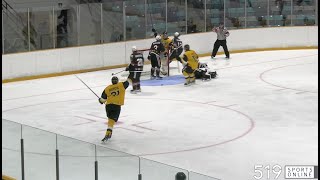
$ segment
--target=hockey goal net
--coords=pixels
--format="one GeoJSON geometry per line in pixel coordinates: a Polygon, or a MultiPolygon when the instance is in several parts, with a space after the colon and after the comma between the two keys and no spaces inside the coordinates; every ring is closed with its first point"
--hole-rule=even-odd
{"type": "MultiPolygon", "coordinates": [[[[146,79],[150,78],[151,74],[151,62],[149,59],[148,61],[149,49],[138,49],[139,52],[143,54],[144,60],[144,66],[142,74],[141,72],[141,77],[142,79],[146,79]]],[[[168,57],[164,57],[164,54],[161,54],[160,59],[162,59],[161,62],[160,75],[163,76],[170,76],[172,70],[178,68],[174,66],[173,67],[171,62],[170,64],[169,58],[170,50],[167,56],[168,57]]],[[[127,71],[121,74],[122,77],[125,77],[129,75],[129,72],[127,71]]]]}

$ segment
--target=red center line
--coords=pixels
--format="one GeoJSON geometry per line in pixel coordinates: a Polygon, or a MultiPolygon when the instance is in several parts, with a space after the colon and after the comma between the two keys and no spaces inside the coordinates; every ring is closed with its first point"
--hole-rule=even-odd
{"type": "Polygon", "coordinates": [[[132,124],[135,125],[146,123],[153,122],[151,121],[146,121],[144,122],[143,122],[132,124]]]}
{"type": "Polygon", "coordinates": [[[208,102],[203,103],[205,104],[209,104],[217,101],[210,101],[208,102]]]}
{"type": "Polygon", "coordinates": [[[238,104],[230,104],[232,105],[221,106],[224,107],[228,107],[233,106],[238,104]]]}
{"type": "Polygon", "coordinates": [[[95,117],[106,120],[106,119],[107,118],[98,116],[91,114],[87,114],[87,115],[95,117]]]}
{"type": "MultiPolygon", "coordinates": [[[[102,119],[106,121],[107,119],[107,117],[102,117],[91,114],[87,114],[87,115],[95,117],[102,119]]],[[[123,124],[123,122],[117,121],[117,124],[123,124]]],[[[106,123],[107,125],[107,122],[106,123]]]]}
{"type": "Polygon", "coordinates": [[[300,92],[295,93],[298,94],[308,93],[308,91],[302,91],[300,92]]]}
{"type": "Polygon", "coordinates": [[[85,123],[74,124],[74,126],[86,124],[93,123],[91,122],[83,122],[85,123]]]}
{"type": "Polygon", "coordinates": [[[93,122],[98,122],[98,121],[91,119],[79,116],[73,116],[75,117],[87,120],[93,122]]]}
{"type": "Polygon", "coordinates": [[[144,129],[153,131],[157,131],[156,130],[149,128],[141,126],[135,124],[131,125],[133,126],[144,129]]]}
{"type": "Polygon", "coordinates": [[[134,130],[128,128],[120,127],[116,127],[113,129],[123,129],[134,132],[143,134],[143,132],[134,130]]]}

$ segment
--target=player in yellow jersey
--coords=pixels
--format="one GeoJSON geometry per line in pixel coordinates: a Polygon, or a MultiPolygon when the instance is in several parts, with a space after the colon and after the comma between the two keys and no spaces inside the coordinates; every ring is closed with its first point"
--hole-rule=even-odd
{"type": "Polygon", "coordinates": [[[195,75],[194,73],[197,68],[198,68],[198,64],[199,62],[197,53],[193,50],[190,50],[190,47],[187,43],[184,47],[185,52],[183,55],[183,59],[182,61],[184,65],[184,67],[182,70],[183,74],[185,77],[186,81],[184,85],[188,85],[192,83],[195,83],[195,75]]]}
{"type": "Polygon", "coordinates": [[[124,104],[125,94],[127,87],[128,89],[129,84],[128,80],[121,82],[120,83],[118,77],[114,76],[111,81],[112,81],[112,85],[107,86],[102,93],[101,98],[99,98],[99,102],[102,104],[106,103],[105,108],[108,119],[108,127],[105,136],[102,140],[102,142],[106,141],[111,138],[112,134],[112,130],[114,125],[118,120],[120,113],[122,104],[123,106],[124,104]]]}
{"type": "Polygon", "coordinates": [[[165,30],[161,36],[161,41],[165,49],[164,54],[160,56],[161,62],[161,70],[162,74],[166,75],[168,71],[168,62],[169,64],[168,60],[170,45],[172,43],[172,39],[169,38],[167,33],[165,30]]]}

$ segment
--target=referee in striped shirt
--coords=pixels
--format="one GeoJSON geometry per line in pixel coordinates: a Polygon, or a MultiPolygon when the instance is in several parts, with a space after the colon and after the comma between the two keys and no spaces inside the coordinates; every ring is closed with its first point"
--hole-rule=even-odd
{"type": "Polygon", "coordinates": [[[224,26],[224,24],[220,22],[219,27],[213,28],[212,31],[217,33],[217,39],[214,44],[213,50],[211,56],[212,60],[216,55],[220,46],[222,46],[224,50],[227,59],[231,58],[227,47],[226,39],[230,34],[224,26]]]}

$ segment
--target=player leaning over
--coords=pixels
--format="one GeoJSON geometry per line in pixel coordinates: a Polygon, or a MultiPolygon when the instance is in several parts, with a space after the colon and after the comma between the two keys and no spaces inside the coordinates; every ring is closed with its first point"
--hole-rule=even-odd
{"type": "Polygon", "coordinates": [[[170,47],[169,47],[172,41],[168,36],[167,32],[165,30],[161,36],[161,41],[165,49],[165,50],[161,56],[160,55],[161,61],[161,70],[162,74],[166,75],[168,71],[168,62],[169,64],[168,59],[169,51],[170,47]]]}
{"type": "Polygon", "coordinates": [[[198,62],[199,62],[197,53],[193,50],[190,50],[190,47],[187,43],[184,47],[185,53],[184,52],[182,63],[184,64],[184,68],[182,70],[184,76],[186,80],[185,84],[183,85],[188,85],[192,83],[195,83],[195,75],[194,73],[195,71],[198,67],[198,62]]]}
{"type": "Polygon", "coordinates": [[[129,71],[129,75],[128,77],[132,82],[132,88],[131,93],[134,93],[141,92],[140,81],[141,71],[143,71],[144,59],[143,54],[137,51],[137,50],[136,46],[133,46],[132,49],[132,53],[130,57],[130,64],[126,69],[126,71],[129,71]]]}
{"type": "Polygon", "coordinates": [[[156,41],[151,44],[150,50],[148,58],[151,62],[151,79],[155,79],[155,78],[160,79],[163,77],[160,77],[160,68],[161,64],[160,59],[160,53],[165,51],[164,48],[163,44],[161,42],[161,38],[158,34],[156,37],[156,41]],[[156,72],[156,76],[154,76],[154,72],[156,72]]]}
{"type": "Polygon", "coordinates": [[[111,138],[114,124],[117,122],[120,114],[122,104],[123,105],[124,105],[125,91],[129,84],[128,80],[127,80],[123,82],[119,82],[118,77],[114,76],[111,81],[112,81],[112,85],[107,86],[102,93],[101,98],[98,99],[101,104],[106,103],[105,108],[108,119],[108,127],[105,136],[102,140],[102,142],[106,141],[111,138]]]}
{"type": "Polygon", "coordinates": [[[170,62],[174,59],[178,60],[181,64],[182,62],[180,56],[183,51],[183,47],[181,46],[183,46],[182,42],[179,38],[180,34],[177,32],[175,32],[174,37],[170,46],[171,49],[170,52],[169,58],[170,62]]]}

